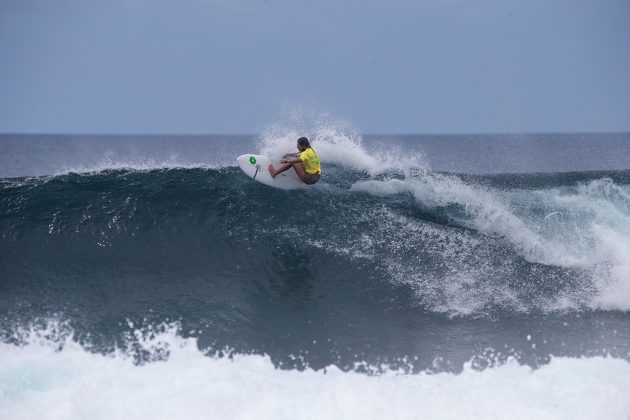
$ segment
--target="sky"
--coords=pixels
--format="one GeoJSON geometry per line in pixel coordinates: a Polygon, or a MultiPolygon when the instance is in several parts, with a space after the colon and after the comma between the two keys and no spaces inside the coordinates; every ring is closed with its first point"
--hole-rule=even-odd
{"type": "Polygon", "coordinates": [[[346,120],[365,134],[630,132],[630,0],[321,0],[317,1],[277,0],[0,0],[0,133],[157,134],[255,134],[268,125],[280,122],[291,110],[308,109],[346,120]]]}

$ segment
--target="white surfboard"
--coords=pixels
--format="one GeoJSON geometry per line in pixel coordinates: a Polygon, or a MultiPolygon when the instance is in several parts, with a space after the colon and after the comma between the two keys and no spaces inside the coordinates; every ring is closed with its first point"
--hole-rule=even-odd
{"type": "Polygon", "coordinates": [[[257,181],[269,186],[285,190],[289,190],[293,189],[302,188],[306,186],[299,178],[292,168],[274,177],[269,173],[268,167],[271,162],[276,168],[281,164],[278,162],[273,162],[268,157],[254,154],[246,154],[238,157],[236,160],[241,170],[250,177],[257,181]]]}

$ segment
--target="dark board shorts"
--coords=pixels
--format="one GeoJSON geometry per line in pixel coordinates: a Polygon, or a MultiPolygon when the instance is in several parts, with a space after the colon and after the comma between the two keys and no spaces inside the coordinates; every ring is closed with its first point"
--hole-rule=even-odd
{"type": "Polygon", "coordinates": [[[304,182],[305,184],[310,185],[314,184],[318,182],[320,178],[320,174],[317,173],[313,174],[305,173],[305,177],[304,182]]]}

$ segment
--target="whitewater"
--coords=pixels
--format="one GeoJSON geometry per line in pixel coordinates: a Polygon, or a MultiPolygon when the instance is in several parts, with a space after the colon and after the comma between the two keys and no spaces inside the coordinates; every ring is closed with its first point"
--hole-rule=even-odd
{"type": "Polygon", "coordinates": [[[273,125],[257,136],[0,136],[0,417],[9,419],[138,418],[539,418],[626,419],[630,414],[630,140],[623,134],[507,136],[362,136],[343,123],[320,121],[312,125],[273,125]],[[251,182],[234,164],[233,158],[249,151],[277,158],[294,149],[296,138],[307,134],[322,161],[323,181],[304,191],[285,193],[251,182]]]}
{"type": "Polygon", "coordinates": [[[34,334],[23,348],[0,343],[0,354],[5,362],[0,367],[0,415],[6,419],[79,419],[83,418],[106,419],[141,418],[165,419],[180,418],[233,418],[237,419],[286,418],[312,419],[331,418],[368,419],[392,418],[497,419],[558,419],[562,418],[585,419],[626,419],[630,409],[630,363],[617,359],[598,357],[587,359],[555,358],[535,371],[512,360],[480,372],[467,363],[460,374],[423,372],[411,375],[396,371],[387,371],[377,376],[342,371],[333,365],[319,370],[278,370],[265,355],[236,355],[220,357],[199,351],[195,339],[181,339],[172,327],[141,342],[143,347],[162,360],[137,366],[128,354],[121,352],[104,355],[87,351],[68,339],[60,343],[34,334]]]}

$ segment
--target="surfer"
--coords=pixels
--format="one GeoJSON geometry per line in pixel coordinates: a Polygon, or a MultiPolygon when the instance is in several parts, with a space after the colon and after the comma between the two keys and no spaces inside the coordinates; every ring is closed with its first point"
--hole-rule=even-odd
{"type": "Polygon", "coordinates": [[[317,154],[311,147],[310,143],[306,137],[300,137],[297,142],[297,147],[300,153],[286,154],[279,163],[283,164],[277,169],[270,163],[268,170],[273,177],[293,167],[298,176],[305,184],[310,185],[317,183],[319,181],[321,172],[320,165],[320,160],[317,154]]]}

